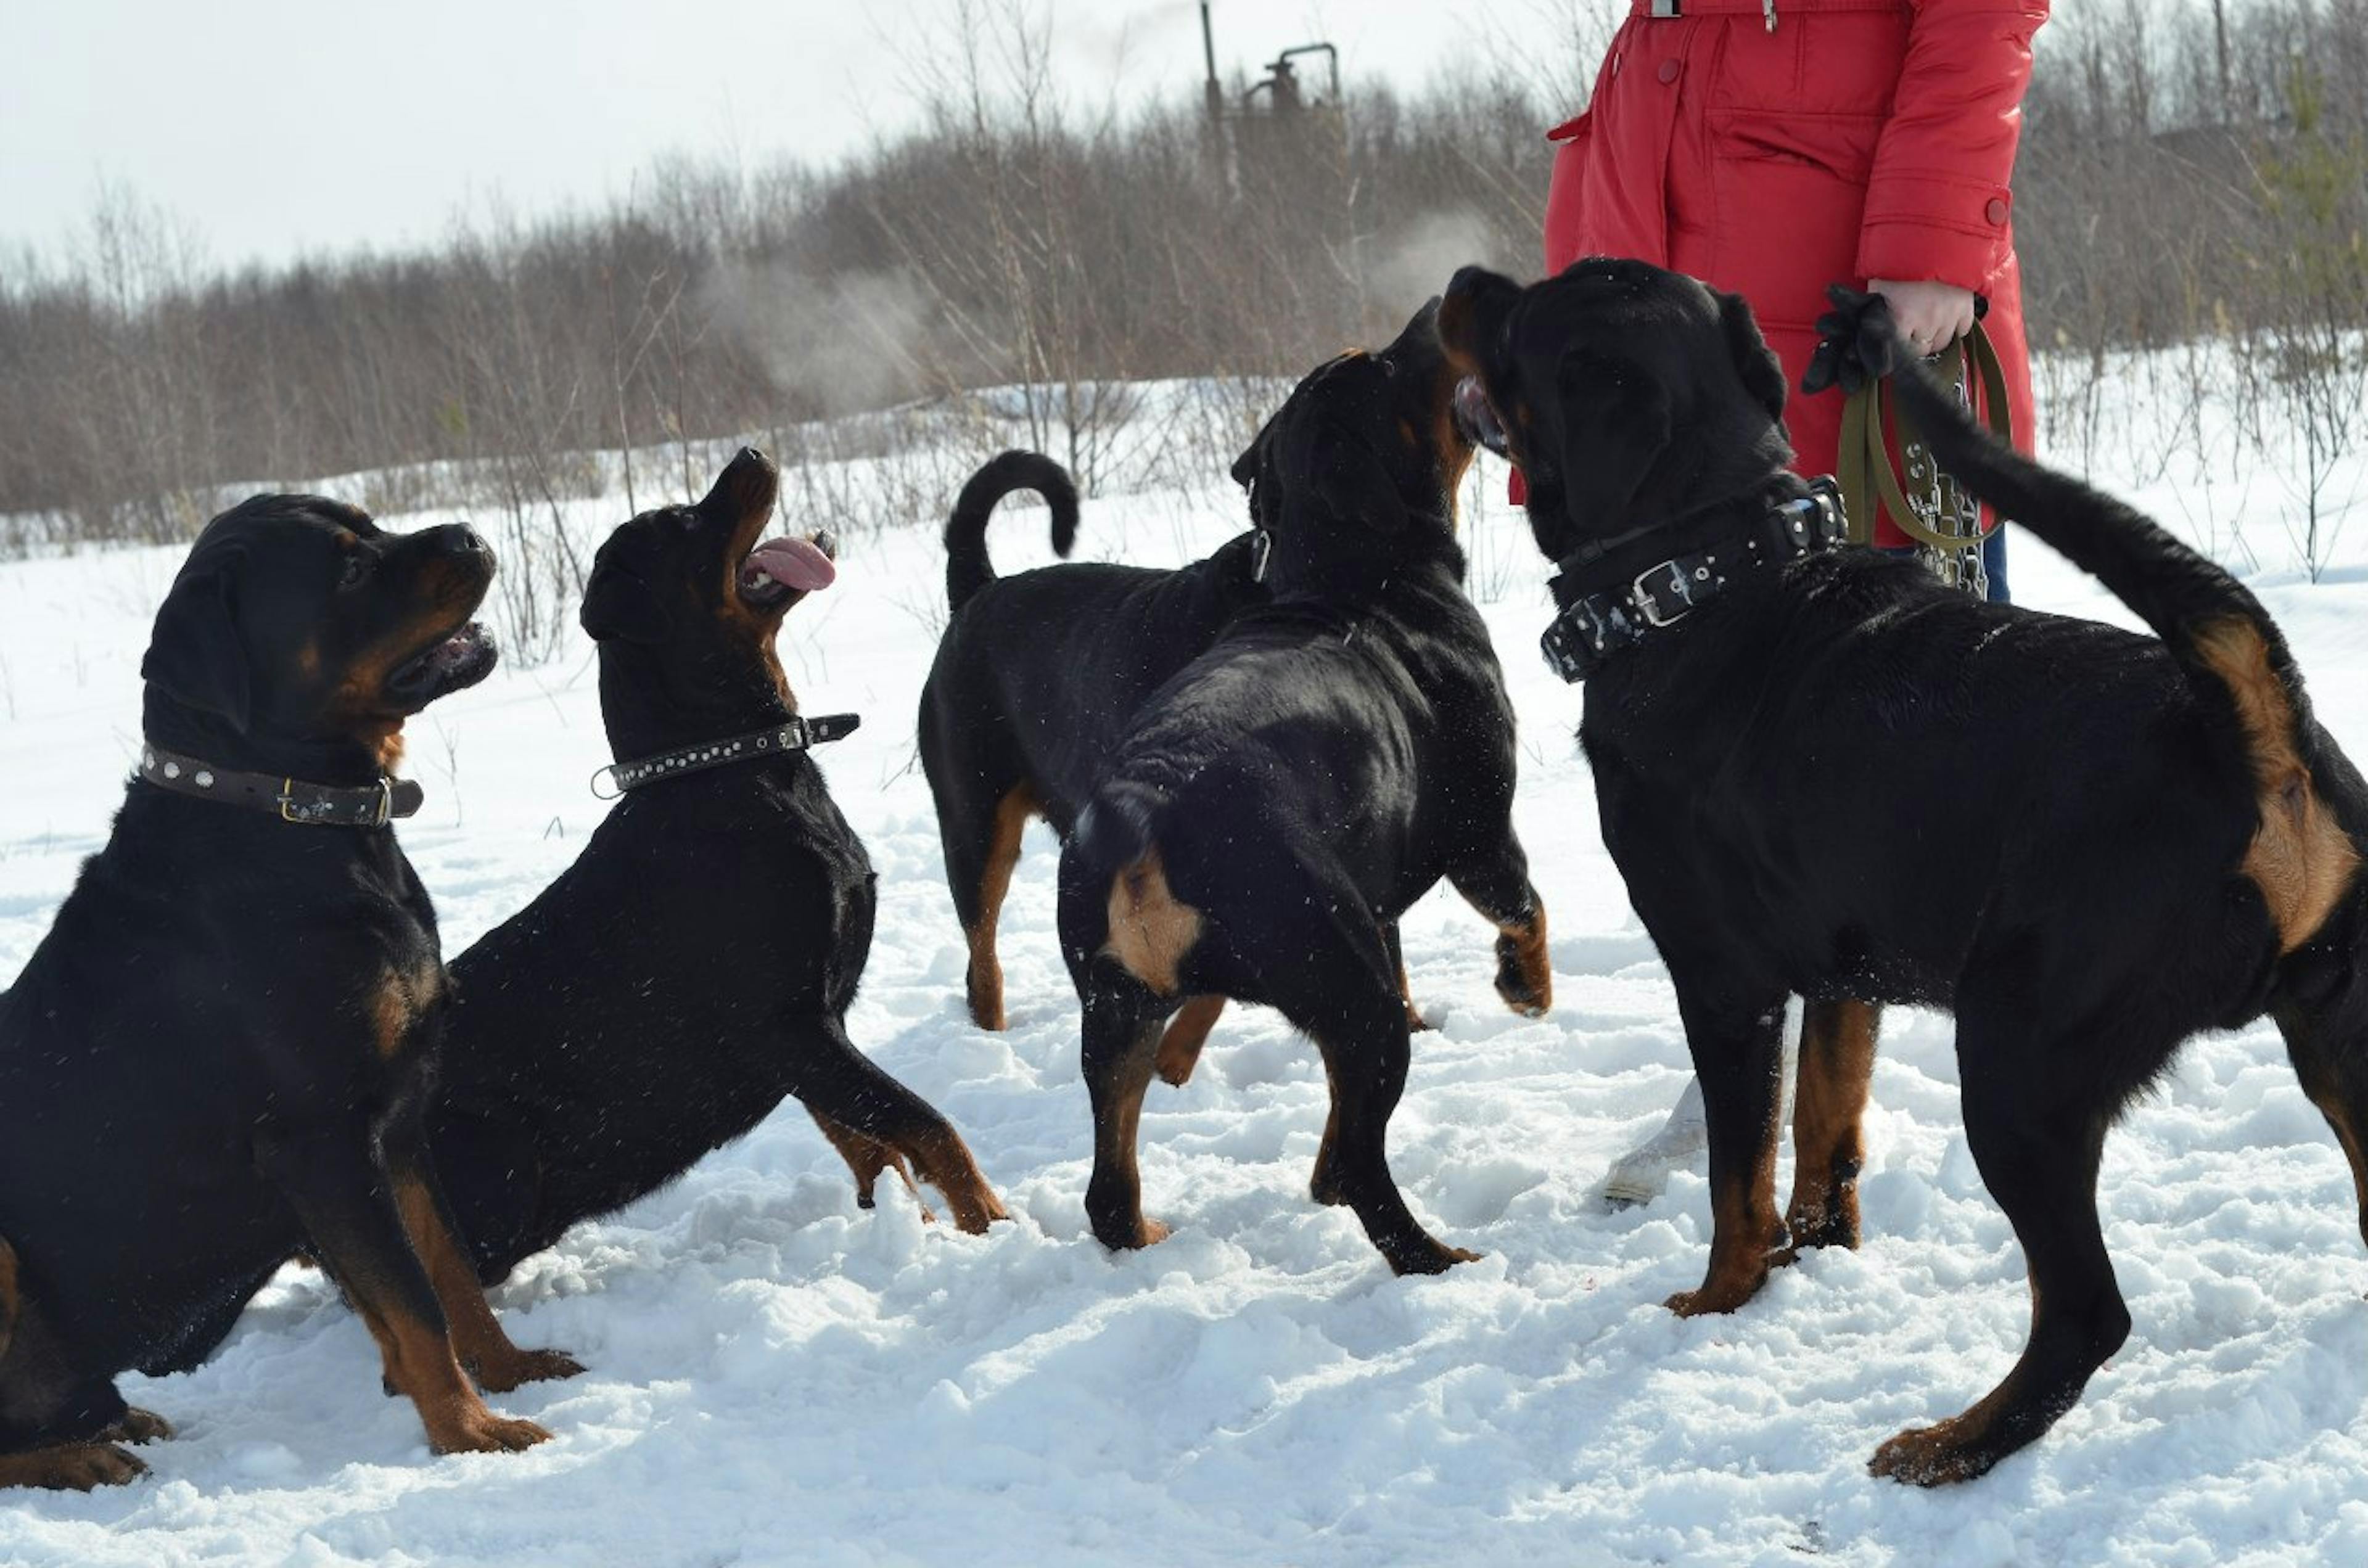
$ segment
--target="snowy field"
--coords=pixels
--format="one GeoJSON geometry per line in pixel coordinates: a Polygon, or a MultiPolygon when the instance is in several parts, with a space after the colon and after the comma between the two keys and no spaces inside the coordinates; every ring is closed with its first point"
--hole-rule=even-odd
{"type": "MultiPolygon", "coordinates": [[[[1681,1173],[1650,1207],[1608,1212],[1599,1188],[1613,1155],[1655,1127],[1687,1076],[1669,985],[1598,841],[1590,781],[1572,739],[1580,702],[1535,657],[1546,574],[1498,505],[1485,520],[1475,573],[1523,722],[1520,823],[1550,908],[1556,1007],[1536,1022],[1510,1017],[1491,994],[1490,931],[1444,891],[1406,915],[1405,953],[1427,1017],[1390,1153],[1410,1201],[1445,1238],[1487,1256],[1440,1278],[1394,1279],[1349,1215],[1305,1196],[1326,1100],[1315,1052],[1265,1013],[1230,1011],[1188,1089],[1155,1085],[1142,1127],[1146,1206],[1175,1235],[1148,1252],[1112,1256],[1091,1240],[1082,1209],[1090,1134],[1072,995],[1053,944],[1052,838],[1034,830],[1003,923],[1013,1028],[981,1034],[961,1009],[962,958],[911,722],[942,601],[935,522],[849,543],[838,585],[792,612],[783,658],[808,711],[860,710],[866,725],[822,764],[882,877],[879,935],[851,1026],[857,1040],[958,1124],[1016,1218],[983,1238],[925,1223],[901,1189],[860,1212],[842,1164],[793,1104],[673,1187],[527,1265],[496,1302],[518,1342],[572,1349],[592,1370],[494,1401],[558,1435],[524,1456],[431,1457],[411,1405],[381,1396],[371,1341],[317,1275],[283,1274],[208,1367],[123,1388],[179,1425],[142,1483],[91,1495],[0,1493],[0,1564],[68,1564],[1387,1563],[2368,1562],[2368,1263],[2346,1164],[2267,1026],[2197,1042],[2109,1143],[2100,1199],[2135,1331],[2053,1434],[1972,1485],[1926,1494],[1866,1476],[1866,1458],[1894,1430],[1954,1413],[1997,1381],[2021,1346],[2029,1308],[2020,1249],[1979,1183],[1961,1129],[1948,1021],[1895,1013],[1873,1087],[1862,1252],[1809,1255],[1736,1315],[1679,1323],[1658,1303],[1700,1279],[1711,1222],[1705,1180],[1681,1173]]],[[[137,741],[139,653],[178,551],[139,551],[0,565],[0,982],[14,976],[105,828],[137,741]]],[[[587,644],[534,669],[509,667],[414,724],[411,762],[430,800],[402,838],[439,903],[450,953],[519,906],[577,852],[602,811],[585,780],[607,758],[587,644]]],[[[2241,565],[2290,634],[2328,724],[2368,760],[2368,522],[2317,586],[2292,568],[2275,474],[2203,472],[2178,455],[2100,472],[2241,565]]],[[[1239,501],[1214,487],[1088,505],[1081,554],[1174,564],[1236,530],[1239,501]]],[[[2025,603],[2123,620],[2090,585],[2023,538],[2011,574],[2025,603]]],[[[990,537],[1003,570],[1045,561],[1042,512],[1012,509],[990,537]]],[[[580,509],[587,530],[621,517],[621,502],[580,509]]]]}

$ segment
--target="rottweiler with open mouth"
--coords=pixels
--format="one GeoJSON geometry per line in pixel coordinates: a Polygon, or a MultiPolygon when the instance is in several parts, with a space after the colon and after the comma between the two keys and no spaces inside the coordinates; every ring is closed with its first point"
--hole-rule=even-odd
{"type": "Polygon", "coordinates": [[[1896,397],[1944,470],[2098,579],[2154,628],[2155,637],[1972,598],[1913,562],[1844,545],[1830,499],[1786,471],[1783,379],[1741,299],[1639,262],[1593,257],[1528,289],[1474,267],[1457,275],[1440,314],[1440,337],[1469,382],[1466,418],[1525,466],[1535,540],[1558,565],[1548,657],[1586,689],[1580,737],[1594,771],[1603,838],[1669,971],[1708,1111],[1714,1236],[1703,1285],[1669,1301],[1680,1314],[1736,1310],[1796,1245],[1857,1245],[1860,1126],[1874,1051],[1873,1023],[1803,1040],[1792,1210],[1776,1213],[1779,1036],[1786,996],[1933,1006],[1954,1013],[1967,1141],[1986,1185],[2012,1222],[2029,1265],[2033,1319],[2023,1355],[1996,1389],[1957,1417],[1893,1437],[1873,1457],[1873,1472],[1928,1486],[1978,1475],[2049,1428],[2131,1331],[2095,1210],[2099,1162],[2108,1129],[2193,1033],[2275,1017],[2305,1091],[2329,1119],[2368,1198],[2368,988],[2360,962],[2368,933],[2368,788],[2311,711],[2283,635],[2246,587],[2132,509],[2001,448],[1910,362],[1883,302],[1840,290],[1814,379],[1858,381],[1896,369],[1896,397]]]}
{"type": "Polygon", "coordinates": [[[1542,1013],[1551,1001],[1544,914],[1509,818],[1516,772],[1513,715],[1486,628],[1463,589],[1453,498],[1474,449],[1451,415],[1454,374],[1436,343],[1431,303],[1383,350],[1336,358],[1303,381],[1242,459],[1268,557],[1269,603],[1240,612],[1209,650],[1148,698],[1112,754],[1062,857],[1058,927],[1083,1006],[1083,1058],[1097,1132],[1087,1208],[1096,1236],[1111,1248],[1149,1245],[1167,1233],[1142,1214],[1135,1151],[1140,1103],[1158,1062],[1162,1022],[1190,997],[1224,996],[1273,1006],[1319,1046],[1334,1102],[1310,1187],[1318,1202],[1347,1204],[1397,1272],[1438,1272],[1473,1256],[1432,1238],[1406,1206],[1387,1168],[1383,1135],[1409,1070],[1409,1028],[1395,934],[1397,917],[1443,877],[1499,928],[1497,991],[1519,1012],[1542,1013]]]}
{"type": "Polygon", "coordinates": [[[829,537],[760,539],[776,506],[778,471],[764,454],[744,449],[699,503],[646,513],[620,526],[601,547],[586,586],[581,621],[598,644],[602,710],[617,763],[603,775],[623,792],[574,864],[529,904],[456,959],[450,1058],[430,1123],[434,1153],[481,1278],[491,1285],[578,1221],[611,1212],[673,1180],[708,1152],[745,1133],[791,1096],[800,1099],[853,1169],[865,1208],[882,1170],[937,1186],[965,1232],[1007,1216],[961,1138],[937,1111],[855,1049],[844,1026],[871,949],[876,880],[861,843],[837,810],[811,749],[853,729],[852,715],[803,716],[775,644],[790,610],[837,576],[829,537]]]}
{"type": "Polygon", "coordinates": [[[146,1467],[119,1445],[169,1435],[165,1421],[124,1404],[112,1381],[123,1369],[176,1369],[208,1349],[282,1259],[303,1250],[331,1271],[380,1344],[386,1386],[413,1399],[437,1451],[521,1449],[549,1434],[489,1411],[462,1367],[496,1390],[575,1369],[565,1357],[511,1346],[472,1287],[456,1296],[452,1226],[427,1156],[422,1122],[450,996],[432,908],[390,825],[419,806],[417,786],[392,778],[405,719],[490,673],[496,653],[472,617],[494,576],[493,553],[465,525],[387,535],[359,509],[320,497],[264,494],[215,517],[198,540],[160,608],[146,658],[142,756],[106,846],[91,859],[0,1008],[0,1483],[79,1488],[131,1480],[146,1467]]]}

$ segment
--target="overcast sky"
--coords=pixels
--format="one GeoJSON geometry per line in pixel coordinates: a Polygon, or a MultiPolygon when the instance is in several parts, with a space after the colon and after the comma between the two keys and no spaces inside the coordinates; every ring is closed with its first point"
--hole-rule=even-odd
{"type": "MultiPolygon", "coordinates": [[[[623,191],[654,157],[673,150],[767,163],[784,153],[818,165],[914,123],[917,64],[943,37],[956,0],[571,0],[564,5],[492,0],[0,0],[0,246],[58,251],[85,221],[103,181],[119,185],[191,223],[215,263],[435,243],[458,208],[499,200],[526,212],[623,191]]],[[[1450,62],[1501,61],[1531,46],[1565,49],[1553,18],[1584,0],[1214,0],[1220,73],[1270,59],[1283,46],[1322,38],[1339,45],[1346,72],[1417,87],[1450,62]]],[[[1086,105],[1193,91],[1202,74],[1197,0],[1029,0],[1053,26],[1064,90],[1086,105]]]]}

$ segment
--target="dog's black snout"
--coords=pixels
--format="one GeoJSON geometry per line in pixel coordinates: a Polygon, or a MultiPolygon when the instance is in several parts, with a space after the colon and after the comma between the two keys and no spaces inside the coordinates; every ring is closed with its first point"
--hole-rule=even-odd
{"type": "Polygon", "coordinates": [[[457,555],[491,554],[491,548],[488,542],[469,525],[464,523],[450,525],[436,530],[438,536],[434,542],[438,552],[457,555]]]}

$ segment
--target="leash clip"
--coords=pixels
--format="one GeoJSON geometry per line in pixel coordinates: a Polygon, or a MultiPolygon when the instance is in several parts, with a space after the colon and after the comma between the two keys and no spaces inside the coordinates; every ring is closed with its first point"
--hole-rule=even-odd
{"type": "Polygon", "coordinates": [[[1251,580],[1254,584],[1263,584],[1267,576],[1272,545],[1272,536],[1269,530],[1261,528],[1256,531],[1252,548],[1251,580]]]}

